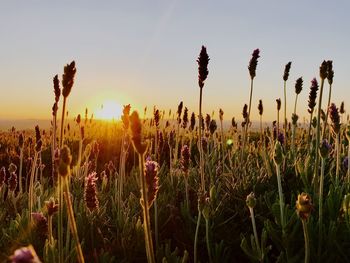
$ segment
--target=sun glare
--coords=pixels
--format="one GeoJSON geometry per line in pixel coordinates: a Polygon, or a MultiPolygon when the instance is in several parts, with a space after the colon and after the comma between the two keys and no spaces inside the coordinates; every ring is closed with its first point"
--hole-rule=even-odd
{"type": "Polygon", "coordinates": [[[109,101],[106,101],[102,104],[100,106],[95,112],[95,115],[97,119],[108,120],[112,120],[112,119],[116,120],[120,119],[122,112],[122,108],[120,104],[119,104],[115,101],[107,100],[109,101]]]}

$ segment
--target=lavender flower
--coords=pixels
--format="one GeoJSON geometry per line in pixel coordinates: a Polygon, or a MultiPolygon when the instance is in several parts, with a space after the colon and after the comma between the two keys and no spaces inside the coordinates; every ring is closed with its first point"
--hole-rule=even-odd
{"type": "Polygon", "coordinates": [[[184,145],[181,150],[181,166],[183,173],[184,171],[185,176],[188,176],[189,169],[190,163],[190,150],[188,146],[186,145],[184,145]]]}
{"type": "Polygon", "coordinates": [[[152,205],[157,196],[157,193],[159,189],[159,180],[158,173],[159,167],[158,163],[149,159],[147,159],[145,163],[145,174],[147,187],[148,207],[150,208],[152,205]]]}
{"type": "Polygon", "coordinates": [[[308,107],[309,107],[308,111],[310,114],[313,113],[314,108],[316,105],[316,101],[318,88],[318,84],[316,78],[314,78],[311,82],[310,92],[309,94],[308,107]]]}
{"type": "Polygon", "coordinates": [[[94,173],[89,174],[85,179],[84,198],[87,208],[92,212],[99,209],[99,202],[97,198],[97,197],[96,180],[97,182],[96,172],[92,172],[94,173]]]}
{"type": "Polygon", "coordinates": [[[295,92],[296,94],[300,94],[301,90],[302,92],[303,85],[303,81],[302,77],[301,77],[297,79],[295,85],[295,92]]]}
{"type": "Polygon", "coordinates": [[[285,66],[284,74],[283,76],[283,80],[286,81],[288,80],[290,70],[292,62],[288,62],[285,66]]]}
{"type": "Polygon", "coordinates": [[[64,73],[62,76],[62,85],[63,87],[62,94],[64,98],[68,97],[71,91],[72,87],[74,83],[74,79],[76,72],[75,61],[70,62],[72,63],[66,65],[64,68],[64,73]]]}
{"type": "Polygon", "coordinates": [[[41,263],[32,245],[28,245],[30,246],[20,248],[16,250],[15,250],[14,254],[10,257],[11,262],[14,263],[41,263]]]}
{"type": "Polygon", "coordinates": [[[256,75],[256,70],[258,62],[258,58],[260,57],[259,52],[260,54],[260,50],[259,49],[255,49],[252,54],[252,57],[249,63],[248,69],[250,74],[251,79],[255,79],[254,78],[256,75]]]}
{"type": "Polygon", "coordinates": [[[331,126],[334,133],[334,134],[338,134],[340,131],[340,118],[339,114],[338,109],[334,103],[333,102],[329,108],[329,112],[332,123],[331,126]]]}
{"type": "Polygon", "coordinates": [[[263,104],[261,98],[259,101],[258,108],[260,117],[263,113],[263,104]]]}
{"type": "Polygon", "coordinates": [[[333,81],[334,74],[332,62],[333,61],[329,60],[327,62],[327,76],[328,82],[331,86],[332,85],[333,81]]]}
{"type": "Polygon", "coordinates": [[[196,119],[195,114],[196,113],[192,112],[190,120],[190,130],[193,131],[196,123],[196,119]]]}
{"type": "Polygon", "coordinates": [[[204,86],[204,82],[206,79],[208,75],[208,66],[209,60],[210,60],[205,46],[202,46],[200,54],[197,60],[198,66],[198,73],[199,71],[198,78],[198,83],[200,88],[203,88],[204,86]]]}

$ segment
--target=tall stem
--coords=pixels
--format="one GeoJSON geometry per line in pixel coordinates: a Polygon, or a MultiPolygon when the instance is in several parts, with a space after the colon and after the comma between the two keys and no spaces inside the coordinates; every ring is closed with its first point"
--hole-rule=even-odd
{"type": "Polygon", "coordinates": [[[308,147],[307,148],[310,153],[311,134],[311,129],[313,114],[313,110],[310,115],[310,119],[308,131],[307,143],[308,147]]]}
{"type": "Polygon", "coordinates": [[[340,161],[340,153],[339,136],[339,131],[336,135],[336,184],[338,184],[339,177],[340,161]]]}
{"type": "MultiPolygon", "coordinates": [[[[321,79],[320,91],[318,107],[317,123],[316,134],[316,146],[318,149],[320,142],[320,127],[321,115],[322,97],[323,93],[324,79],[321,79]]],[[[320,156],[318,151],[316,151],[315,171],[314,174],[314,186],[316,187],[319,177],[319,162],[320,156]]]]}
{"type": "Polygon", "coordinates": [[[286,135],[287,131],[287,124],[286,109],[287,100],[286,93],[286,81],[284,81],[284,134],[285,138],[287,138],[286,136],[287,134],[286,135]]]}
{"type": "Polygon", "coordinates": [[[281,223],[283,233],[284,231],[284,214],[283,212],[284,208],[284,204],[282,188],[281,180],[280,165],[276,164],[277,181],[278,183],[279,201],[280,207],[281,223]]]}
{"type": "Polygon", "coordinates": [[[200,160],[200,166],[201,184],[201,188],[204,192],[205,190],[205,186],[204,167],[204,157],[202,143],[202,89],[204,88],[200,88],[200,92],[199,109],[199,136],[198,140],[199,144],[200,160]]]}
{"type": "Polygon", "coordinates": [[[243,136],[243,143],[241,155],[241,159],[243,162],[243,157],[245,146],[246,140],[247,142],[248,132],[248,128],[250,121],[251,103],[252,99],[253,87],[253,78],[251,78],[250,93],[249,103],[248,110],[248,114],[247,123],[245,124],[245,128],[243,136]]]}
{"type": "Polygon", "coordinates": [[[142,206],[143,210],[144,220],[143,226],[144,226],[146,250],[147,258],[149,263],[156,263],[154,255],[153,244],[151,233],[150,222],[149,210],[148,203],[147,190],[144,172],[144,156],[141,154],[139,154],[139,162],[140,176],[141,190],[142,206]]]}
{"type": "Polygon", "coordinates": [[[34,195],[34,178],[36,167],[36,165],[38,157],[38,153],[39,152],[35,151],[34,159],[32,165],[31,173],[30,176],[29,193],[29,213],[30,221],[32,224],[33,220],[32,215],[33,211],[34,195]]]}
{"type": "MultiPolygon", "coordinates": [[[[253,231],[256,244],[256,246],[258,250],[260,257],[262,256],[261,254],[260,243],[259,245],[259,240],[256,227],[256,223],[254,213],[254,209],[250,207],[249,208],[250,214],[252,223],[253,231]]],[[[261,257],[260,259],[262,259],[261,257]]]]}
{"type": "Polygon", "coordinates": [[[309,243],[309,238],[307,224],[306,220],[302,220],[303,230],[304,234],[305,248],[305,258],[304,262],[307,263],[309,263],[310,250],[309,243]]]}
{"type": "MultiPolygon", "coordinates": [[[[330,106],[331,98],[332,88],[332,84],[330,84],[329,87],[329,93],[327,107],[326,114],[325,123],[323,129],[322,138],[325,138],[326,129],[328,122],[329,110],[328,110],[330,106]]],[[[328,138],[328,142],[329,140],[331,138],[328,138]]]]}
{"type": "Polygon", "coordinates": [[[198,243],[198,237],[199,229],[201,218],[201,211],[198,210],[198,215],[196,229],[195,233],[194,246],[194,263],[197,263],[198,261],[197,249],[198,243]]]}
{"type": "Polygon", "coordinates": [[[74,213],[71,201],[68,180],[68,176],[65,176],[63,180],[64,188],[65,188],[64,195],[66,202],[67,206],[67,212],[69,220],[70,226],[71,231],[76,244],[77,256],[78,262],[81,263],[85,263],[83,254],[79,240],[74,213]]]}
{"type": "MultiPolygon", "coordinates": [[[[293,124],[292,131],[292,152],[294,158],[295,155],[295,142],[296,128],[296,124],[293,124]]],[[[297,105],[298,94],[296,94],[295,100],[294,111],[294,115],[296,115],[296,111],[297,105]]]]}
{"type": "Polygon", "coordinates": [[[321,173],[320,177],[319,194],[319,228],[318,247],[318,255],[319,261],[321,258],[322,235],[323,219],[323,197],[324,179],[325,162],[325,158],[322,158],[321,161],[321,173]]]}
{"type": "Polygon", "coordinates": [[[20,161],[19,176],[19,189],[20,193],[23,193],[22,177],[23,163],[23,147],[21,147],[20,150],[20,161]]]}
{"type": "Polygon", "coordinates": [[[206,239],[208,254],[209,262],[212,263],[213,261],[212,262],[211,249],[210,243],[209,232],[209,219],[205,219],[206,223],[206,239]]]}

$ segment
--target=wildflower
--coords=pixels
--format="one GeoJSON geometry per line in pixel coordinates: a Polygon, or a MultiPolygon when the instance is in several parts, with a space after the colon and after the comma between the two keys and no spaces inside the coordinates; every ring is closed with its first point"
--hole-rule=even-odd
{"type": "Polygon", "coordinates": [[[273,157],[276,164],[277,165],[281,165],[283,160],[283,150],[280,142],[278,141],[276,141],[275,146],[274,153],[274,157],[273,157]]]}
{"type": "Polygon", "coordinates": [[[309,92],[308,108],[309,106],[308,112],[311,114],[313,111],[316,104],[317,93],[318,89],[318,84],[316,79],[315,78],[311,81],[310,94],[309,92]]]}
{"type": "Polygon", "coordinates": [[[295,85],[295,92],[296,94],[300,94],[301,90],[302,92],[303,85],[303,81],[302,77],[301,77],[297,79],[295,85]]]}
{"type": "Polygon", "coordinates": [[[92,213],[94,210],[98,210],[99,206],[99,202],[97,198],[96,182],[97,180],[96,173],[94,172],[90,174],[85,178],[84,198],[87,207],[92,213]]]}
{"type": "Polygon", "coordinates": [[[343,161],[343,166],[346,171],[348,168],[348,157],[346,156],[343,161]]]}
{"type": "Polygon", "coordinates": [[[28,245],[30,246],[20,248],[16,250],[15,250],[14,254],[10,257],[11,262],[14,263],[41,263],[32,245],[28,245]]]}
{"type": "Polygon", "coordinates": [[[345,112],[344,105],[344,101],[342,101],[340,106],[339,111],[340,114],[344,114],[345,112]]]}
{"type": "Polygon", "coordinates": [[[219,118],[221,122],[223,121],[223,117],[224,113],[222,109],[220,107],[219,112],[219,118]]]}
{"type": "Polygon", "coordinates": [[[296,203],[296,211],[299,217],[303,220],[307,220],[310,216],[313,209],[313,206],[311,198],[309,194],[302,192],[304,193],[299,194],[296,203]]]}
{"type": "Polygon", "coordinates": [[[208,129],[209,131],[210,121],[211,123],[211,118],[209,114],[206,114],[205,123],[207,131],[208,129]]]}
{"type": "Polygon", "coordinates": [[[62,176],[66,176],[69,174],[70,170],[70,166],[72,159],[71,153],[69,148],[65,145],[60,151],[59,156],[60,154],[58,170],[60,175],[62,176]]]}
{"type": "Polygon", "coordinates": [[[192,112],[190,120],[190,130],[193,131],[196,123],[196,119],[195,114],[196,113],[192,112]]]}
{"type": "Polygon", "coordinates": [[[42,238],[44,238],[47,236],[48,232],[48,223],[46,217],[40,212],[41,213],[37,212],[31,214],[34,220],[35,231],[38,236],[42,238]]]}
{"type": "Polygon", "coordinates": [[[233,116],[231,122],[232,128],[237,128],[237,124],[235,120],[235,116],[234,118],[233,116]]]}
{"type": "Polygon", "coordinates": [[[246,205],[250,208],[254,208],[256,205],[256,200],[255,195],[252,191],[246,198],[246,205]]]}
{"type": "Polygon", "coordinates": [[[243,115],[243,118],[247,123],[248,119],[248,105],[246,104],[244,104],[242,115],[243,115]]]}
{"type": "Polygon", "coordinates": [[[263,113],[263,104],[261,98],[259,101],[258,108],[260,117],[263,113]]]}
{"type": "Polygon", "coordinates": [[[332,146],[328,143],[327,139],[324,139],[321,144],[319,149],[321,157],[323,158],[327,158],[329,155],[332,149],[332,146]]]}
{"type": "Polygon", "coordinates": [[[123,114],[121,118],[124,126],[124,128],[126,131],[129,127],[129,119],[130,111],[131,107],[129,103],[128,105],[124,105],[123,108],[123,114]]]}
{"type": "Polygon", "coordinates": [[[62,85],[63,87],[62,94],[64,98],[68,97],[71,91],[72,87],[74,83],[74,79],[76,72],[75,61],[70,62],[72,63],[66,65],[64,68],[64,73],[62,76],[62,85]]]}
{"type": "Polygon", "coordinates": [[[298,115],[293,113],[292,116],[292,124],[295,125],[296,125],[299,117],[298,116],[298,115]]]}
{"type": "Polygon", "coordinates": [[[281,99],[279,98],[277,100],[276,98],[277,107],[278,112],[281,108],[281,99]]]}
{"type": "Polygon", "coordinates": [[[334,103],[333,102],[329,108],[330,117],[332,122],[331,126],[334,134],[338,134],[340,130],[340,118],[339,114],[338,109],[334,103]]]}
{"type": "Polygon", "coordinates": [[[181,122],[181,116],[183,107],[183,103],[182,100],[178,106],[177,115],[177,120],[180,125],[181,122]]]}
{"type": "Polygon", "coordinates": [[[181,166],[182,170],[186,176],[188,176],[190,161],[190,150],[188,146],[186,145],[184,145],[181,150],[181,158],[182,156],[180,163],[181,161],[181,166]]]}
{"type": "Polygon", "coordinates": [[[154,112],[154,123],[156,127],[159,127],[160,121],[160,113],[158,109],[157,108],[154,112]]]}
{"type": "Polygon", "coordinates": [[[208,66],[209,60],[210,60],[205,46],[202,46],[200,54],[197,60],[198,66],[198,83],[200,88],[203,88],[204,86],[204,82],[206,79],[208,75],[208,66]]]}
{"type": "Polygon", "coordinates": [[[79,113],[76,119],[76,122],[79,126],[81,122],[81,116],[79,113]]]}
{"type": "Polygon", "coordinates": [[[58,102],[61,94],[61,91],[59,86],[59,82],[58,75],[57,75],[53,78],[54,90],[55,96],[55,100],[56,106],[58,102]]]}
{"type": "Polygon", "coordinates": [[[213,135],[217,128],[217,125],[215,120],[213,119],[212,119],[209,126],[209,130],[212,135],[213,135]]]}
{"type": "Polygon", "coordinates": [[[142,128],[141,121],[140,121],[138,113],[136,111],[132,111],[134,112],[130,115],[130,125],[132,133],[132,140],[134,147],[140,155],[145,153],[147,148],[147,144],[144,144],[142,141],[142,128]]]}
{"type": "Polygon", "coordinates": [[[22,148],[23,148],[24,144],[24,137],[22,132],[19,136],[19,140],[18,138],[19,142],[19,147],[22,148]]]}
{"type": "Polygon", "coordinates": [[[258,58],[260,57],[259,52],[260,54],[260,50],[259,49],[255,49],[252,54],[252,57],[249,63],[248,69],[250,74],[251,79],[255,79],[254,78],[256,75],[256,70],[258,62],[258,58]]]}
{"type": "Polygon", "coordinates": [[[331,86],[332,85],[333,81],[334,74],[332,62],[333,61],[329,60],[327,62],[327,76],[328,82],[331,86]]]}
{"type": "Polygon", "coordinates": [[[189,122],[188,117],[188,111],[187,107],[185,107],[183,115],[182,128],[186,129],[186,128],[188,124],[188,120],[189,122]]]}
{"type": "Polygon", "coordinates": [[[283,78],[284,81],[287,81],[289,76],[289,72],[291,67],[292,62],[288,62],[285,66],[285,68],[283,78]]]}
{"type": "Polygon", "coordinates": [[[279,133],[277,139],[280,143],[282,145],[284,145],[285,139],[284,134],[283,133],[279,133]]]}
{"type": "Polygon", "coordinates": [[[320,68],[320,78],[323,80],[327,78],[328,68],[327,62],[324,60],[321,65],[320,68]]]}
{"type": "Polygon", "coordinates": [[[45,205],[48,213],[48,216],[52,216],[56,213],[57,213],[59,207],[58,202],[57,204],[55,200],[52,196],[48,201],[45,201],[45,205]]]}
{"type": "Polygon", "coordinates": [[[150,208],[152,205],[157,196],[157,193],[159,189],[159,179],[158,174],[159,166],[157,162],[153,161],[152,161],[148,159],[145,163],[145,174],[147,187],[148,207],[150,208]]]}

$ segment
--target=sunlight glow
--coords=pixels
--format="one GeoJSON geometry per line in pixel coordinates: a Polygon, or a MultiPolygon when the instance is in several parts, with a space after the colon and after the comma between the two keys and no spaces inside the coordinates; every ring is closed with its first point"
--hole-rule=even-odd
{"type": "Polygon", "coordinates": [[[111,119],[118,120],[119,120],[122,114],[122,106],[118,103],[116,101],[108,100],[101,104],[98,109],[95,110],[95,115],[97,119],[108,120],[113,120],[111,119]]]}

